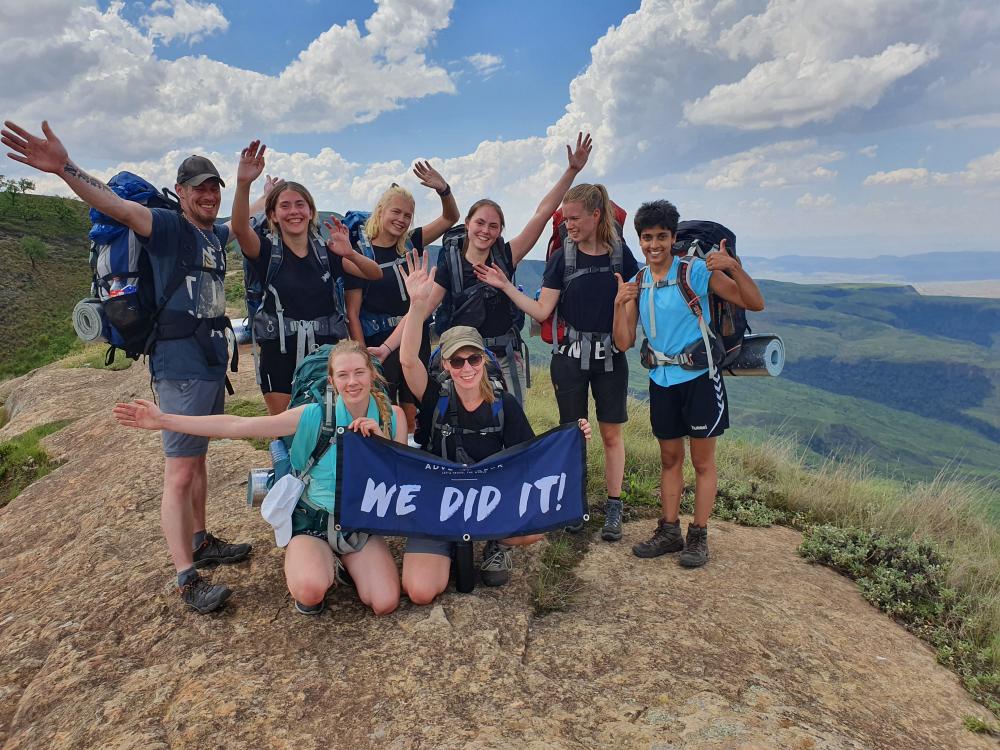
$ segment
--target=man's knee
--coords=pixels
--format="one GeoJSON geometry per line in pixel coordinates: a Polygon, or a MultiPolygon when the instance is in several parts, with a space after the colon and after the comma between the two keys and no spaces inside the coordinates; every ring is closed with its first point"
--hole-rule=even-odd
{"type": "Polygon", "coordinates": [[[164,485],[170,488],[184,490],[190,487],[199,477],[205,473],[205,456],[167,458],[164,470],[164,485]]]}

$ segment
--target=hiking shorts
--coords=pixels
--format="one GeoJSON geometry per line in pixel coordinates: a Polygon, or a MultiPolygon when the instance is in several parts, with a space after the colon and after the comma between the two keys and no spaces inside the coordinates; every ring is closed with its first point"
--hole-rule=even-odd
{"type": "Polygon", "coordinates": [[[670,440],[684,437],[703,438],[715,437],[722,434],[729,425],[727,396],[722,376],[717,372],[713,381],[707,372],[697,378],[667,387],[660,386],[652,381],[649,382],[649,408],[651,427],[656,438],[660,440],[670,440]]]}
{"type": "MultiPolygon", "coordinates": [[[[177,380],[171,379],[157,379],[153,383],[159,407],[164,413],[191,416],[199,416],[223,413],[225,390],[224,380],[215,381],[192,379],[177,380]]],[[[163,430],[161,432],[164,455],[168,457],[190,457],[206,455],[210,438],[163,430]]]]}
{"type": "Polygon", "coordinates": [[[613,370],[607,373],[603,368],[603,360],[592,361],[590,370],[583,370],[580,366],[580,360],[564,354],[554,353],[550,363],[550,373],[559,410],[561,424],[588,417],[588,387],[594,398],[597,421],[609,424],[622,424],[628,420],[627,407],[628,365],[625,353],[613,354],[613,370]]]}
{"type": "Polygon", "coordinates": [[[322,540],[328,543],[336,554],[343,555],[361,551],[369,540],[369,534],[362,532],[352,532],[345,535],[341,532],[336,532],[336,538],[331,542],[328,531],[329,515],[326,511],[318,510],[299,500],[292,512],[292,537],[300,535],[308,535],[322,540]]]}
{"type": "MultiPolygon", "coordinates": [[[[296,336],[289,336],[286,340],[286,353],[282,354],[280,350],[280,343],[277,339],[258,342],[260,347],[259,368],[261,391],[265,394],[272,392],[286,394],[291,394],[293,376],[296,365],[296,336]]],[[[316,336],[317,345],[328,344],[335,344],[340,340],[332,337],[316,336]]]]}
{"type": "Polygon", "coordinates": [[[455,546],[454,542],[443,540],[420,538],[407,538],[404,550],[404,553],[413,553],[434,554],[446,557],[451,557],[455,546]]]}

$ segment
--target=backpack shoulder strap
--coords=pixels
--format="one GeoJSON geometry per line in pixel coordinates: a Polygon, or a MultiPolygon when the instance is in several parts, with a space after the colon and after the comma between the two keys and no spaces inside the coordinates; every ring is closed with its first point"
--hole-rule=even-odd
{"type": "Polygon", "coordinates": [[[568,278],[576,272],[577,258],[577,247],[573,241],[566,237],[563,242],[564,264],[564,275],[563,279],[564,285],[564,292],[568,278]]]}
{"type": "Polygon", "coordinates": [[[610,255],[610,265],[613,273],[623,274],[624,244],[620,235],[616,233],[612,242],[612,247],[610,255]]]}
{"type": "Polygon", "coordinates": [[[463,290],[463,278],[461,260],[462,260],[461,247],[465,242],[459,240],[448,244],[447,251],[447,261],[451,278],[451,293],[453,298],[461,294],[463,290]]]}

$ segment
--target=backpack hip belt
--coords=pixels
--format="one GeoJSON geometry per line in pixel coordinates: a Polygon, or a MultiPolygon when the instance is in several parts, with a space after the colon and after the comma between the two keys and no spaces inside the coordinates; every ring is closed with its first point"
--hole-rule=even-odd
{"type": "MultiPolygon", "coordinates": [[[[157,340],[174,340],[193,338],[202,350],[208,366],[227,365],[226,359],[220,360],[212,340],[214,333],[232,329],[231,320],[225,316],[209,318],[195,318],[186,314],[179,314],[170,322],[158,322],[147,344],[147,353],[151,351],[157,340]]],[[[232,372],[238,372],[238,347],[234,347],[230,368],[232,372]]]]}
{"type": "Polygon", "coordinates": [[[613,355],[619,352],[613,343],[612,333],[579,331],[566,323],[566,332],[565,343],[570,344],[580,341],[580,353],[581,369],[585,371],[590,369],[590,360],[593,354],[594,344],[599,342],[603,344],[605,353],[604,360],[604,372],[613,372],[613,355]]]}
{"type": "Polygon", "coordinates": [[[283,355],[287,352],[286,337],[296,336],[297,365],[307,353],[312,353],[317,347],[315,336],[335,338],[339,340],[347,337],[346,324],[342,316],[337,313],[312,320],[300,320],[285,318],[282,311],[277,316],[261,310],[254,316],[253,329],[255,340],[279,340],[279,349],[283,355]]]}
{"type": "Polygon", "coordinates": [[[386,331],[391,331],[395,329],[404,318],[406,316],[391,316],[387,314],[369,312],[362,307],[360,313],[360,320],[364,336],[368,337],[386,331]]]}

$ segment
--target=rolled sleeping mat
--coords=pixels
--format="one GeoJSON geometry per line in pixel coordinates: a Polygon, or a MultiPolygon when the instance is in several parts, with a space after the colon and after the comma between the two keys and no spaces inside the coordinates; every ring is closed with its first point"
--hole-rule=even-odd
{"type": "Polygon", "coordinates": [[[782,340],[778,335],[762,334],[746,336],[743,341],[740,353],[735,362],[726,369],[724,373],[735,376],[766,376],[777,377],[781,372],[785,362],[785,348],[782,340]]]}
{"type": "Polygon", "coordinates": [[[73,326],[77,335],[83,342],[108,342],[104,328],[104,318],[102,304],[97,298],[90,298],[79,301],[73,310],[72,317],[73,326]]]}

